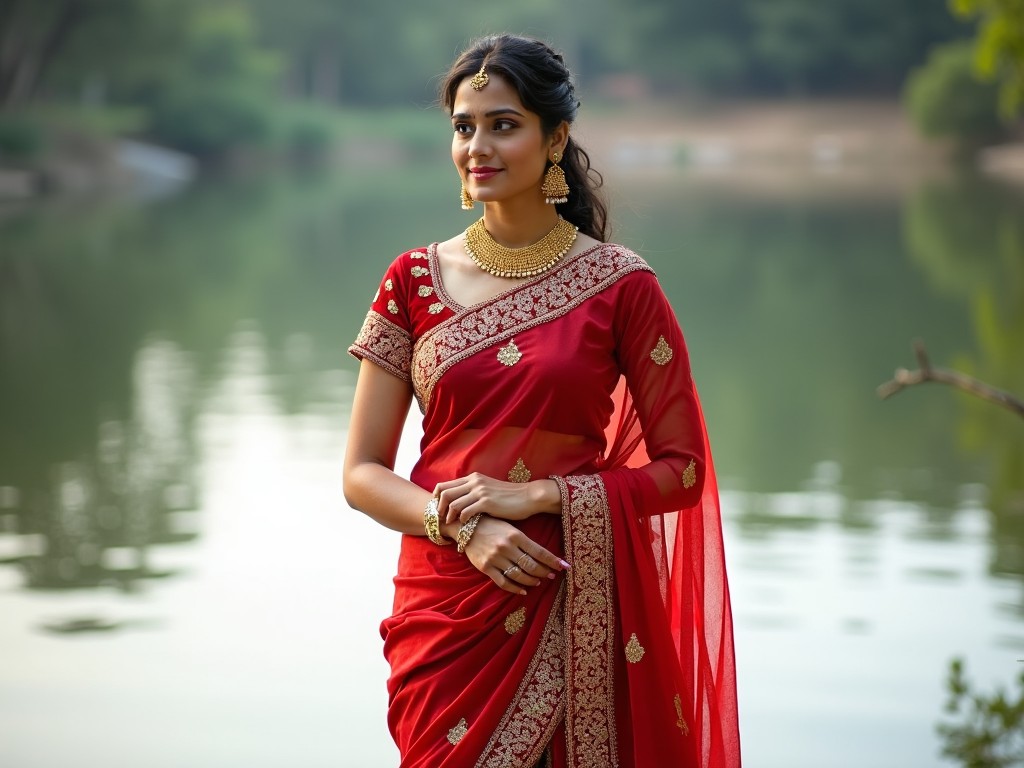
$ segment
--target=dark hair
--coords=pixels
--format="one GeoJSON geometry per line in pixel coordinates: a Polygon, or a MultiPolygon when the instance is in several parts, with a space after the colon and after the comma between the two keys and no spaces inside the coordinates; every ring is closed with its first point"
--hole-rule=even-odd
{"type": "MultiPolygon", "coordinates": [[[[571,77],[561,55],[541,41],[507,34],[479,38],[458,57],[445,76],[440,89],[440,101],[450,114],[453,110],[456,91],[463,79],[477,73],[486,62],[487,74],[500,76],[516,90],[523,105],[540,117],[542,128],[549,135],[563,121],[573,124],[579,107],[571,77]]],[[[569,201],[556,206],[559,213],[583,233],[601,241],[606,240],[607,208],[597,191],[603,182],[602,175],[592,168],[588,154],[570,135],[560,164],[570,188],[569,201]]]]}

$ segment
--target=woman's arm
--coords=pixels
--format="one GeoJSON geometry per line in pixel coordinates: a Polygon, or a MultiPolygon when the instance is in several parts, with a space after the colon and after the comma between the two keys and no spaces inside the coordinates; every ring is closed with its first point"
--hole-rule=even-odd
{"type": "MultiPolygon", "coordinates": [[[[402,430],[408,413],[412,397],[410,385],[367,359],[361,363],[351,412],[343,479],[345,497],[350,506],[366,514],[384,526],[405,534],[424,535],[423,511],[431,496],[429,492],[394,473],[394,466],[402,430]]],[[[450,538],[456,535],[459,527],[442,523],[442,533],[450,538]]]]}
{"type": "MultiPolygon", "coordinates": [[[[389,528],[410,535],[424,535],[423,511],[431,496],[429,492],[395,474],[394,466],[401,434],[411,402],[411,392],[409,384],[367,360],[362,360],[350,418],[348,443],[344,465],[344,493],[349,505],[389,528]]],[[[507,591],[525,595],[523,587],[536,586],[565,567],[562,561],[507,522],[487,517],[480,521],[465,553],[475,567],[507,591]],[[521,566],[511,580],[503,574],[514,564],[521,566]]],[[[462,524],[457,518],[450,523],[441,516],[441,533],[454,541],[462,524]]]]}

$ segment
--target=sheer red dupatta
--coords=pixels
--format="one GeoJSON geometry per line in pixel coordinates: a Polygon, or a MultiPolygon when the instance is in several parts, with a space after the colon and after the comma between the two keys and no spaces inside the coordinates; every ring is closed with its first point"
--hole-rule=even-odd
{"type": "MultiPolygon", "coordinates": [[[[674,315],[659,288],[640,282],[621,303],[616,323],[620,364],[624,374],[614,394],[616,411],[608,430],[609,444],[598,475],[603,489],[613,539],[614,599],[617,607],[615,649],[615,718],[620,739],[616,749],[624,765],[734,768],[740,765],[740,752],[732,622],[717,487],[703,415],[691,377],[685,342],[674,315]]],[[[563,513],[566,528],[567,556],[578,568],[581,553],[573,548],[571,528],[589,514],[582,500],[588,493],[571,476],[563,481],[563,513]]],[[[570,744],[573,728],[571,700],[567,719],[570,744]]],[[[567,607],[567,629],[573,626],[572,611],[567,607]]]]}
{"type": "MultiPolygon", "coordinates": [[[[635,486],[644,483],[643,476],[614,471],[622,467],[637,468],[649,463],[638,416],[623,380],[616,391],[616,417],[603,478],[611,509],[628,513],[612,515],[616,551],[615,562],[620,628],[649,625],[652,637],[659,638],[656,658],[674,657],[679,667],[661,663],[653,673],[643,675],[630,664],[620,665],[629,679],[630,709],[641,717],[631,717],[637,765],[657,765],[664,759],[659,734],[664,728],[648,717],[651,702],[672,699],[675,724],[689,741],[687,759],[707,768],[730,768],[741,765],[732,620],[723,546],[717,484],[703,419],[698,408],[705,453],[704,485],[698,502],[687,508],[645,515],[633,501],[644,493],[635,486]],[[640,731],[649,725],[652,731],[646,734],[640,731]]],[[[621,639],[628,646],[630,632],[621,639]]]]}

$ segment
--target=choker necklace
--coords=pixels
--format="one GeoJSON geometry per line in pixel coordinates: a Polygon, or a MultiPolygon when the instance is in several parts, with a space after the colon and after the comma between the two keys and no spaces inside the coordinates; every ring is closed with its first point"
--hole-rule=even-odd
{"type": "Polygon", "coordinates": [[[508,278],[524,278],[539,275],[551,269],[571,248],[577,238],[577,228],[560,216],[554,228],[536,243],[520,248],[509,248],[497,243],[486,229],[482,218],[470,225],[465,232],[465,250],[477,266],[494,276],[508,278]]]}

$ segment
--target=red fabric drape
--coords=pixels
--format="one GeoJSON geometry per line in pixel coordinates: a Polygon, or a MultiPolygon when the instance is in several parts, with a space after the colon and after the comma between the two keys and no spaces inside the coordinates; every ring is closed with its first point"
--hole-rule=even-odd
{"type": "Polygon", "coordinates": [[[653,274],[641,258],[618,246],[601,245],[569,259],[558,268],[474,307],[460,307],[445,291],[434,249],[403,254],[388,270],[352,352],[409,381],[424,414],[424,440],[411,479],[424,488],[475,471],[514,481],[554,476],[562,491],[563,516],[535,516],[520,526],[529,537],[573,563],[568,575],[519,597],[499,590],[451,547],[437,547],[422,537],[403,536],[393,615],[381,624],[386,656],[391,664],[389,722],[405,768],[507,766],[531,768],[542,758],[557,768],[700,766],[731,768],[740,765],[732,631],[716,484],[704,425],[680,328],[653,274]]]}

